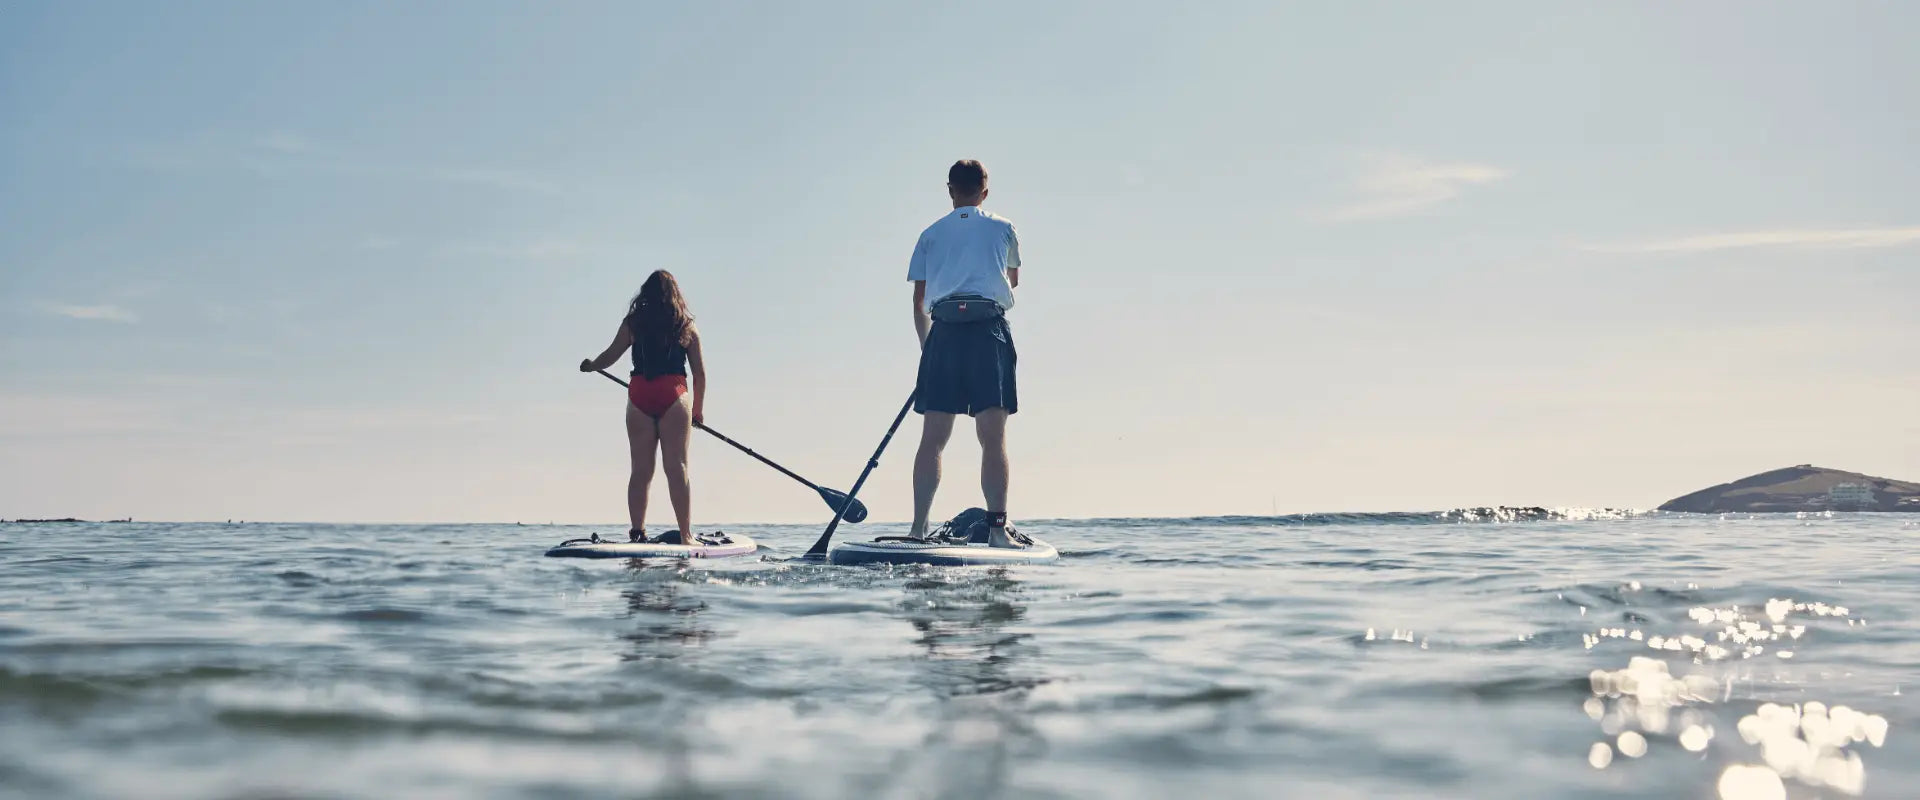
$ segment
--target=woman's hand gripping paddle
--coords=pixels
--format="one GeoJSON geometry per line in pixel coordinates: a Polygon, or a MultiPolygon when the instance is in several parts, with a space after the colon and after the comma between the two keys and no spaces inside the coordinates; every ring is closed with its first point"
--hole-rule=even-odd
{"type": "MultiPolygon", "coordinates": [[[[734,440],[703,424],[696,423],[695,426],[815,491],[828,506],[847,522],[860,523],[868,517],[868,510],[864,505],[846,494],[829,488],[822,487],[787,469],[734,440]]],[[[600,368],[598,373],[625,387],[628,383],[600,368]]]]}

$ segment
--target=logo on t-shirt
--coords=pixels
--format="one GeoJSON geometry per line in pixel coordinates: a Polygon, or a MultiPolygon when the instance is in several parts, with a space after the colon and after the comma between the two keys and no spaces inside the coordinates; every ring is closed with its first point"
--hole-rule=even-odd
{"type": "Polygon", "coordinates": [[[969,214],[963,213],[959,215],[962,218],[968,218],[969,214]]]}

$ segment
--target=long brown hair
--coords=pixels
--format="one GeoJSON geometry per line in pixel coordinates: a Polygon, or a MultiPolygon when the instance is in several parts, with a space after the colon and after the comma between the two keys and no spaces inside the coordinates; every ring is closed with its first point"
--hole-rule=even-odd
{"type": "Polygon", "coordinates": [[[635,336],[658,342],[676,341],[683,347],[690,345],[693,337],[693,317],[689,312],[683,295],[674,276],[666,270],[657,270],[650,275],[632,301],[626,319],[635,336]]]}

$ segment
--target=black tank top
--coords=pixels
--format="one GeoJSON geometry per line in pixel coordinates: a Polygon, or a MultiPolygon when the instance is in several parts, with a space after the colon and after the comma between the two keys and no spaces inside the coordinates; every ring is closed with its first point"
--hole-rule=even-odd
{"type": "Polygon", "coordinates": [[[639,326],[636,319],[630,317],[624,322],[633,337],[632,358],[633,367],[631,375],[651,379],[667,374],[686,376],[687,350],[676,337],[649,337],[639,326]]]}

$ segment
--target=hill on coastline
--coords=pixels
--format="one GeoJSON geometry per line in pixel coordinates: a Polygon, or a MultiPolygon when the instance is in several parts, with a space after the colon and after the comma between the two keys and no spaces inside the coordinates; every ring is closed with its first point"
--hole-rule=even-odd
{"type": "Polygon", "coordinates": [[[1764,513],[1841,510],[1920,512],[1920,484],[1806,465],[1800,465],[1765,472],[1691,493],[1671,500],[1659,507],[1661,511],[1699,513],[1764,513]],[[1843,484],[1861,488],[1848,489],[1843,484]]]}

